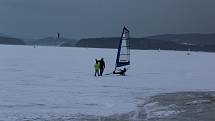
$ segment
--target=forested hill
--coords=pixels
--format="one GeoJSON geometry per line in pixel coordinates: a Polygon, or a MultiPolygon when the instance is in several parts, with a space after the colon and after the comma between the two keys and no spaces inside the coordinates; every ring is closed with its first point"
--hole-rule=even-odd
{"type": "Polygon", "coordinates": [[[8,37],[0,36],[0,44],[14,45],[25,45],[25,42],[23,40],[11,37],[8,37]]]}
{"type": "Polygon", "coordinates": [[[215,45],[215,34],[201,34],[195,33],[197,34],[167,34],[152,36],[146,38],[161,40],[164,40],[176,42],[181,44],[185,44],[200,45],[215,45]]]}
{"type": "Polygon", "coordinates": [[[35,41],[35,44],[39,45],[52,46],[75,46],[75,45],[77,41],[73,39],[63,38],[52,37],[49,37],[41,39],[35,41]]]}
{"type": "MultiPolygon", "coordinates": [[[[189,49],[192,51],[202,51],[215,52],[215,34],[189,34],[175,35],[170,34],[166,35],[161,35],[148,37],[142,38],[130,38],[130,47],[133,49],[152,49],[171,50],[185,50],[185,51],[189,49]]],[[[114,37],[110,38],[94,38],[82,39],[75,45],[78,47],[100,48],[117,48],[120,38],[114,37]]]]}
{"type": "MultiPolygon", "coordinates": [[[[179,44],[175,42],[168,41],[162,40],[158,40],[146,38],[130,38],[130,48],[133,49],[155,49],[172,50],[187,50],[188,48],[186,46],[179,44]]],[[[88,39],[83,39],[79,41],[76,45],[78,47],[82,47],[99,48],[117,48],[120,38],[90,38],[88,39]]]]}
{"type": "MultiPolygon", "coordinates": [[[[182,50],[187,51],[188,49],[192,51],[202,51],[215,52],[215,34],[162,34],[164,35],[148,36],[150,37],[140,38],[130,38],[130,48],[133,49],[142,49],[147,50],[151,49],[158,50],[156,49],[167,50],[182,50]]],[[[120,38],[118,37],[95,38],[91,38],[83,39],[77,41],[73,39],[60,38],[60,39],[53,37],[49,37],[42,39],[31,41],[30,42],[15,38],[6,36],[1,36],[0,34],[0,44],[20,45],[31,44],[43,45],[50,46],[79,47],[98,48],[117,48],[120,38]]]]}

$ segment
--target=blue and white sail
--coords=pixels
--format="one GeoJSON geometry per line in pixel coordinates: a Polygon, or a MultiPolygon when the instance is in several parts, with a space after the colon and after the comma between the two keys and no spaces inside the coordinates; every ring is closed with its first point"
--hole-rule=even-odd
{"type": "Polygon", "coordinates": [[[130,45],[129,38],[130,40],[129,34],[129,30],[125,27],[124,26],[123,31],[119,42],[117,56],[116,60],[115,69],[121,67],[127,66],[130,65],[130,47],[129,43],[130,45]]]}

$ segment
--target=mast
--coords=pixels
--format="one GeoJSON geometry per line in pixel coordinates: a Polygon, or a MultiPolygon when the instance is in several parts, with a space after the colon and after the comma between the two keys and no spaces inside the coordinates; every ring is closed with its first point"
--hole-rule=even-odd
{"type": "Polygon", "coordinates": [[[130,45],[129,38],[130,40],[129,31],[124,25],[123,29],[119,43],[118,48],[117,56],[116,60],[115,69],[115,71],[117,67],[121,67],[123,66],[130,65],[130,45]]]}

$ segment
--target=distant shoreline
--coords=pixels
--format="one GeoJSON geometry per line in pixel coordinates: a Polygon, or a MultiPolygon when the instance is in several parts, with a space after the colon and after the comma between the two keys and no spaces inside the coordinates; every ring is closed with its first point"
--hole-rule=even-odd
{"type": "MultiPolygon", "coordinates": [[[[159,35],[151,36],[143,38],[130,38],[130,47],[131,49],[142,50],[165,50],[186,51],[194,51],[211,52],[215,52],[215,34],[166,34],[162,35],[159,35]]],[[[47,37],[42,39],[36,40],[24,40],[15,38],[3,37],[0,36],[0,44],[19,45],[24,45],[49,46],[70,47],[76,47],[97,48],[114,48],[112,49],[118,48],[119,37],[112,37],[94,38],[90,38],[77,40],[66,38],[47,37]]]]}

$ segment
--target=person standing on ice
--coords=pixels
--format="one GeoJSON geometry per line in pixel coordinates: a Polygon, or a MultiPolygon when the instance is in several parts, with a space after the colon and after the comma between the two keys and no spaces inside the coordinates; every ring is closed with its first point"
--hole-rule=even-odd
{"type": "Polygon", "coordinates": [[[98,75],[99,77],[99,72],[100,66],[99,62],[96,58],[96,62],[94,66],[95,70],[95,76],[98,75]]]}
{"type": "Polygon", "coordinates": [[[60,37],[60,33],[58,31],[57,36],[58,40],[60,37]]]}
{"type": "Polygon", "coordinates": [[[105,62],[103,58],[101,58],[100,62],[99,60],[100,68],[100,76],[102,76],[105,68],[105,62]]]}

